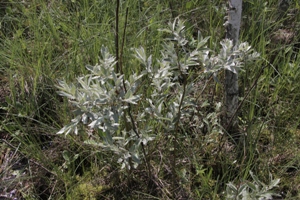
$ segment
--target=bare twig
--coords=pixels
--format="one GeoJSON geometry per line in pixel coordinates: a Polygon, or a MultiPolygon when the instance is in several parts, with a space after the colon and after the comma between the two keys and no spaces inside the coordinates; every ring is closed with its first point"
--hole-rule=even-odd
{"type": "Polygon", "coordinates": [[[126,13],[124,26],[123,33],[121,48],[120,52],[119,65],[120,69],[120,73],[123,74],[123,69],[122,62],[124,46],[125,42],[126,32],[127,25],[128,15],[128,10],[129,10],[127,6],[126,11],[126,13]]]}
{"type": "Polygon", "coordinates": [[[116,12],[115,16],[116,14],[115,27],[115,43],[116,59],[117,63],[116,64],[116,73],[119,73],[119,12],[120,0],[116,0],[117,2],[116,8],[116,12]]]}

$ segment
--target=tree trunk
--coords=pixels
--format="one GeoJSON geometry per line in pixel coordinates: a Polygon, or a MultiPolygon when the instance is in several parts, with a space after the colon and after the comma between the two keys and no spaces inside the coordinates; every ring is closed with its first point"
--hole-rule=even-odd
{"type": "MultiPolygon", "coordinates": [[[[236,114],[238,107],[239,102],[238,99],[239,90],[238,87],[238,74],[232,72],[228,70],[225,70],[225,119],[224,123],[225,127],[230,134],[234,136],[237,130],[238,126],[238,122],[236,114]]],[[[226,28],[226,38],[233,40],[234,50],[238,44],[239,33],[241,21],[242,5],[242,0],[228,0],[229,2],[228,16],[228,20],[226,28]]]]}

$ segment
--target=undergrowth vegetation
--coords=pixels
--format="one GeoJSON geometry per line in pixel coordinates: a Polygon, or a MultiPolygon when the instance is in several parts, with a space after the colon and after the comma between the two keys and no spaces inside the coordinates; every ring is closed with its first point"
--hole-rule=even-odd
{"type": "Polygon", "coordinates": [[[300,153],[298,148],[300,139],[298,102],[300,98],[299,69],[299,2],[290,0],[287,7],[278,5],[277,1],[244,0],[240,49],[235,52],[235,63],[229,63],[231,41],[224,40],[225,32],[226,4],[220,0],[213,0],[209,3],[199,0],[191,1],[143,0],[120,1],[118,12],[118,30],[116,34],[116,3],[103,0],[55,0],[49,1],[39,0],[25,1],[13,0],[0,3],[0,66],[1,140],[0,197],[24,199],[277,199],[300,199],[300,153]],[[223,113],[223,87],[224,69],[238,70],[240,84],[239,129],[238,138],[233,138],[221,125],[223,113]],[[120,45],[116,49],[116,39],[120,45]]]}

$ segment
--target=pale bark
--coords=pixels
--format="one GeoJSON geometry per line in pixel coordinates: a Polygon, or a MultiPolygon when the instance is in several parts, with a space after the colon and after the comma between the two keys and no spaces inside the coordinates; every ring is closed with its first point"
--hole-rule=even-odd
{"type": "MultiPolygon", "coordinates": [[[[237,130],[238,121],[237,120],[236,114],[238,107],[239,102],[238,99],[239,90],[238,87],[238,74],[232,72],[228,70],[225,70],[225,122],[225,126],[227,130],[231,132],[237,130]]],[[[239,35],[242,13],[242,0],[229,0],[228,19],[226,27],[226,38],[233,40],[234,48],[238,45],[239,35]]]]}

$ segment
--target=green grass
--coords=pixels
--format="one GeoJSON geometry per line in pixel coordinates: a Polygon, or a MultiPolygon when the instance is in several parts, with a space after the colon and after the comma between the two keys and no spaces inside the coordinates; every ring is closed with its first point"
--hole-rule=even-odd
{"type": "MultiPolygon", "coordinates": [[[[174,186],[171,170],[172,162],[172,146],[159,127],[156,131],[159,137],[147,147],[153,175],[149,181],[144,163],[132,171],[122,170],[109,153],[82,143],[88,137],[83,128],[78,136],[72,135],[65,137],[54,134],[72,119],[72,108],[65,99],[58,95],[56,85],[58,80],[74,81],[77,76],[87,73],[85,65],[95,65],[98,61],[101,45],[107,46],[111,52],[115,52],[115,2],[109,3],[103,0],[51,1],[37,0],[27,1],[15,0],[3,4],[0,14],[1,18],[0,45],[0,67],[1,87],[7,91],[10,95],[1,95],[1,138],[4,142],[0,146],[9,147],[23,160],[25,174],[15,179],[27,186],[18,186],[19,194],[27,199],[178,199],[224,199],[226,184],[230,181],[237,183],[250,178],[249,171],[253,171],[262,181],[268,182],[269,173],[281,180],[277,192],[287,199],[296,199],[300,198],[299,187],[299,120],[300,109],[297,104],[300,98],[299,69],[299,5],[293,0],[291,7],[296,9],[296,14],[278,19],[277,1],[273,0],[263,6],[259,0],[244,1],[243,20],[241,31],[241,41],[248,41],[263,59],[253,64],[246,65],[240,76],[241,99],[246,96],[240,112],[240,134],[245,136],[239,146],[232,144],[227,137],[207,131],[206,127],[185,127],[181,134],[177,149],[176,181],[178,185],[174,186]],[[274,35],[280,29],[286,29],[296,34],[291,41],[284,44],[274,40],[274,35]],[[66,153],[70,161],[66,161],[66,153]]],[[[122,2],[119,15],[120,45],[125,76],[141,70],[141,65],[131,58],[133,48],[144,47],[148,55],[152,54],[154,60],[159,57],[164,35],[158,29],[163,28],[178,15],[186,21],[188,35],[196,35],[199,30],[203,36],[211,36],[208,46],[218,52],[218,43],[226,36],[223,25],[226,14],[224,1],[176,1],[170,6],[167,0],[133,0],[122,2]],[[127,24],[125,25],[126,18],[126,8],[128,8],[127,24]],[[126,33],[122,34],[126,25],[126,33]]],[[[208,100],[213,103],[200,111],[205,115],[212,113],[216,102],[222,98],[222,86],[216,86],[212,80],[205,87],[204,82],[200,83],[199,105],[208,100]]],[[[11,170],[0,174],[1,180],[17,170],[11,170]]],[[[198,81],[203,70],[191,71],[198,81]]],[[[5,186],[0,180],[0,194],[5,186]]],[[[21,161],[11,160],[10,166],[21,161]]],[[[152,93],[144,89],[146,94],[152,93]]]]}

